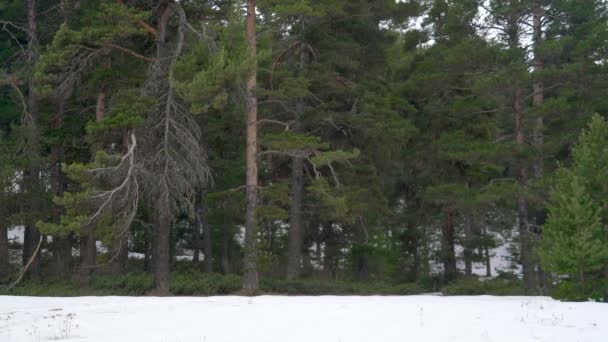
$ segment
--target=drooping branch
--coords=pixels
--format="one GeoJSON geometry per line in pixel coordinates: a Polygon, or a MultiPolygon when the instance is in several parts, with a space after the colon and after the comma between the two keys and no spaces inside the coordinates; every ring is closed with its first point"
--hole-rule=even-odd
{"type": "Polygon", "coordinates": [[[109,190],[101,191],[90,197],[93,202],[100,203],[94,213],[88,217],[86,225],[94,224],[100,217],[112,214],[115,218],[120,217],[120,228],[118,236],[124,236],[135,216],[139,199],[139,186],[135,171],[136,166],[135,159],[135,154],[137,143],[135,132],[131,132],[129,145],[127,151],[117,166],[93,169],[89,171],[96,177],[102,175],[108,177],[116,177],[120,178],[121,168],[126,168],[122,181],[116,186],[109,190]],[[118,212],[115,212],[115,208],[118,208],[118,212]]]}
{"type": "MultiPolygon", "coordinates": [[[[136,23],[140,26],[147,32],[153,36],[155,38],[157,38],[158,34],[156,29],[142,20],[137,20],[136,23]]],[[[117,3],[126,6],[124,0],[117,0],[117,3]]]]}
{"type": "Polygon", "coordinates": [[[106,46],[112,48],[116,49],[120,51],[128,54],[134,57],[148,62],[152,62],[156,61],[156,58],[148,57],[140,54],[134,51],[116,44],[111,43],[107,43],[106,46]]]}
{"type": "Polygon", "coordinates": [[[289,131],[291,126],[296,122],[294,120],[286,122],[280,121],[279,120],[267,119],[257,120],[257,125],[260,126],[264,124],[274,124],[281,125],[285,127],[285,131],[289,131]]]}

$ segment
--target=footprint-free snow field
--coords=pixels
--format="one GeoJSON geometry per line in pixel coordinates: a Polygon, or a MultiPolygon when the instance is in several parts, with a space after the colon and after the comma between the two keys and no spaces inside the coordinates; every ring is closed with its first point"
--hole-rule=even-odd
{"type": "Polygon", "coordinates": [[[511,342],[536,341],[566,342],[587,341],[601,342],[608,341],[608,305],[599,303],[574,303],[560,302],[544,297],[446,297],[428,295],[424,296],[331,296],[309,297],[268,296],[252,297],[84,297],[62,298],[0,296],[0,342],[52,341],[115,342],[119,341],[174,342],[364,342],[478,341],[511,342]]]}

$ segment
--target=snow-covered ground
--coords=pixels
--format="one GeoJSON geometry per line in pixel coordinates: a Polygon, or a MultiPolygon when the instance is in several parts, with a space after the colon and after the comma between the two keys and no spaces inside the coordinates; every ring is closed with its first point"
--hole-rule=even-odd
{"type": "Polygon", "coordinates": [[[343,296],[297,297],[275,296],[247,297],[88,297],[60,298],[0,296],[0,341],[13,342],[70,340],[87,342],[128,341],[188,342],[192,341],[209,342],[392,342],[495,341],[514,342],[537,341],[566,342],[586,341],[601,342],[608,340],[608,305],[599,303],[563,303],[543,297],[445,297],[426,295],[422,296],[377,296],[365,297],[343,296]]]}

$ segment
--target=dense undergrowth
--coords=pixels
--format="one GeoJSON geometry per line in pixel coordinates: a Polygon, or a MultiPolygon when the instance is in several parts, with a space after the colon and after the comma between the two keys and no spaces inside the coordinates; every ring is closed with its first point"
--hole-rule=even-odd
{"type": "MultiPolygon", "coordinates": [[[[39,282],[27,280],[10,290],[0,287],[0,295],[59,296],[83,296],[88,295],[103,296],[107,295],[140,296],[150,294],[153,289],[153,279],[151,274],[139,271],[118,275],[97,275],[92,277],[90,284],[86,287],[82,287],[74,280],[69,280],[46,282],[39,282]]],[[[311,278],[295,281],[288,281],[281,279],[265,279],[261,281],[259,294],[310,295],[411,295],[438,292],[426,283],[404,283],[398,284],[374,281],[366,282],[342,280],[335,280],[311,278]]],[[[171,274],[170,290],[173,295],[182,296],[199,296],[240,294],[241,288],[241,277],[236,275],[224,275],[216,273],[207,273],[179,270],[171,274]]],[[[497,279],[482,281],[475,279],[461,279],[453,283],[440,288],[440,292],[445,295],[523,295],[524,292],[519,280],[497,279]]]]}

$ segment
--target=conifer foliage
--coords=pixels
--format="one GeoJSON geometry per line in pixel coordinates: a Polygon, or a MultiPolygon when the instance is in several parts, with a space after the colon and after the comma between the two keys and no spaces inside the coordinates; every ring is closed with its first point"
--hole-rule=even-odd
{"type": "Polygon", "coordinates": [[[468,284],[480,277],[508,277],[527,294],[552,293],[574,299],[608,299],[606,172],[608,96],[608,9],[604,0],[498,0],[478,1],[456,0],[247,0],[227,1],[205,0],[5,0],[0,5],[0,282],[17,286],[20,281],[72,278],[82,288],[90,287],[96,276],[144,271],[154,279],[154,294],[171,293],[171,274],[187,263],[197,271],[240,275],[246,293],[255,293],[273,281],[299,282],[344,280],[394,285],[409,282],[430,291],[463,280],[468,284]],[[23,241],[13,238],[23,230],[23,241]]]}

